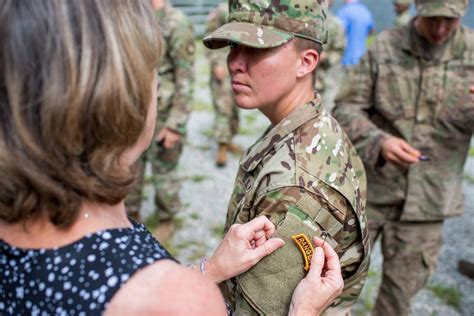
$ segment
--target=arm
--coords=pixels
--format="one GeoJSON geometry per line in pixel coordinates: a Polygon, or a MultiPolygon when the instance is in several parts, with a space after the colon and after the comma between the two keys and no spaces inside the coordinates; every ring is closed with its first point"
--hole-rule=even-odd
{"type": "MultiPolygon", "coordinates": [[[[326,242],[335,248],[340,257],[358,242],[357,238],[351,239],[345,233],[345,212],[332,209],[324,200],[312,193],[298,187],[287,187],[269,192],[263,197],[254,208],[257,214],[268,216],[277,226],[274,236],[285,240],[285,245],[279,250],[264,258],[250,270],[236,278],[239,293],[235,296],[237,309],[247,310],[264,314],[274,314],[289,309],[293,291],[305,276],[303,256],[291,237],[298,234],[303,233],[309,238],[321,235],[324,230],[330,234],[326,242]]],[[[350,274],[354,266],[359,266],[359,261],[344,262],[343,273],[350,274]]],[[[352,221],[355,226],[358,221],[352,221]]]]}
{"type": "Polygon", "coordinates": [[[374,110],[374,91],[377,78],[377,65],[370,49],[368,52],[356,67],[348,70],[338,92],[335,101],[336,106],[333,110],[333,114],[353,143],[357,150],[359,155],[366,165],[376,165],[379,160],[381,148],[383,141],[387,139],[390,135],[377,127],[370,119],[368,113],[374,110]]]}
{"type": "Polygon", "coordinates": [[[226,308],[224,304],[224,300],[217,286],[198,272],[192,270],[181,266],[170,260],[161,260],[139,271],[128,280],[113,297],[104,314],[109,315],[203,315],[227,315],[226,308]]]}
{"type": "Polygon", "coordinates": [[[165,124],[166,127],[182,135],[185,133],[185,126],[191,110],[194,79],[194,74],[193,69],[195,46],[192,28],[187,19],[183,16],[181,21],[173,31],[168,42],[168,52],[173,62],[173,66],[175,85],[175,90],[173,96],[171,112],[165,124]]]}

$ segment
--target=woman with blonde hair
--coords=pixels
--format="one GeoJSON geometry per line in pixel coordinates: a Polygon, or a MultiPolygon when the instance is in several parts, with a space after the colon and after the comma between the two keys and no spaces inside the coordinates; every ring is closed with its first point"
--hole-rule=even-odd
{"type": "MultiPolygon", "coordinates": [[[[233,227],[207,263],[203,261],[198,270],[180,266],[143,226],[127,218],[123,201],[136,176],[138,158],[150,144],[156,119],[156,69],[162,48],[158,26],[148,1],[104,0],[44,0],[40,1],[0,0],[0,315],[41,314],[74,315],[117,314],[226,314],[222,296],[215,284],[246,271],[263,257],[282,247],[283,241],[277,238],[270,238],[275,229],[268,219],[261,217],[247,224],[233,227]]],[[[324,249],[316,248],[312,269],[295,291],[293,309],[294,314],[318,311],[341,291],[342,283],[337,256],[329,246],[325,244],[324,249]]],[[[316,245],[323,246],[322,240],[315,240],[316,245]]]]}

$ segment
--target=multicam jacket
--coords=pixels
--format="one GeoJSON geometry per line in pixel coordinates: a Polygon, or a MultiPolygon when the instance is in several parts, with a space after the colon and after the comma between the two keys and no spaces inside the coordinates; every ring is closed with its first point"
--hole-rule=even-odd
{"type": "Polygon", "coordinates": [[[247,272],[228,282],[228,288],[235,303],[236,315],[244,314],[287,315],[293,291],[301,279],[305,276],[303,256],[291,237],[303,233],[309,238],[328,234],[326,241],[332,245],[340,256],[345,286],[343,294],[336,301],[333,308],[342,308],[352,305],[361,290],[368,266],[369,242],[364,212],[366,185],[365,175],[362,163],[355,150],[337,122],[322,110],[319,96],[312,101],[299,107],[275,126],[270,127],[264,134],[246,153],[241,160],[226,220],[226,231],[233,223],[245,223],[260,215],[266,215],[277,227],[275,235],[285,240],[285,246],[261,261],[247,272]]]}
{"type": "Polygon", "coordinates": [[[161,82],[161,86],[158,93],[158,128],[164,126],[169,128],[184,135],[186,131],[186,124],[191,110],[194,78],[193,66],[195,49],[194,37],[192,27],[184,13],[168,4],[166,4],[163,8],[158,11],[157,15],[164,40],[165,52],[158,71],[161,82]]]}
{"type": "Polygon", "coordinates": [[[336,99],[335,116],[355,145],[365,165],[368,179],[368,204],[376,206],[403,206],[402,221],[435,221],[461,214],[463,209],[462,182],[463,169],[474,128],[474,100],[468,89],[474,84],[474,31],[462,27],[457,29],[449,41],[435,53],[422,48],[426,43],[414,32],[413,23],[409,26],[386,31],[379,35],[361,62],[347,77],[336,99]],[[391,135],[402,138],[430,158],[430,161],[415,163],[407,170],[401,170],[389,163],[385,163],[380,154],[382,142],[391,135]]]}

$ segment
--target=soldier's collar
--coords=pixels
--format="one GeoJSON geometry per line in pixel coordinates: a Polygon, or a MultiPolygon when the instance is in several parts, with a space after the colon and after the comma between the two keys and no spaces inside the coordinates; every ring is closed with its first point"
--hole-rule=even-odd
{"type": "Polygon", "coordinates": [[[240,161],[240,167],[247,172],[254,170],[268,153],[283,139],[290,133],[306,122],[317,116],[321,111],[321,96],[317,93],[314,99],[305,104],[298,107],[285,118],[275,125],[268,128],[257,142],[251,147],[247,151],[240,161]]]}

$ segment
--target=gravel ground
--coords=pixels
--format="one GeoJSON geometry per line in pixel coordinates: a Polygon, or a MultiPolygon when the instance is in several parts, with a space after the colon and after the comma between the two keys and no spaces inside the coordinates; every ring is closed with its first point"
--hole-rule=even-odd
{"type": "MultiPolygon", "coordinates": [[[[194,108],[198,109],[192,113],[188,126],[188,139],[182,155],[178,171],[183,180],[181,198],[184,206],[176,221],[179,228],[171,241],[165,244],[183,264],[196,264],[201,256],[210,256],[219,243],[222,233],[228,201],[230,197],[238,163],[238,157],[230,156],[227,167],[219,169],[215,167],[214,162],[217,146],[212,137],[213,115],[209,102],[210,98],[206,80],[208,69],[207,62],[200,57],[196,65],[196,72],[200,74],[196,87],[194,108]]],[[[431,279],[427,288],[424,289],[414,298],[411,315],[474,315],[474,281],[457,273],[457,261],[462,258],[474,262],[473,232],[471,228],[474,227],[474,157],[470,157],[466,163],[464,187],[465,199],[465,214],[461,217],[447,220],[444,229],[444,245],[442,249],[437,271],[431,279]],[[450,295],[452,301],[449,305],[446,297],[450,295]]],[[[368,281],[354,311],[354,315],[367,315],[373,306],[377,288],[379,284],[382,259],[379,247],[375,246],[368,281]]],[[[255,111],[241,111],[241,131],[233,141],[244,148],[252,144],[268,124],[268,120],[255,111]]],[[[151,187],[149,187],[147,200],[144,207],[144,213],[150,215],[153,208],[151,187]]]]}

